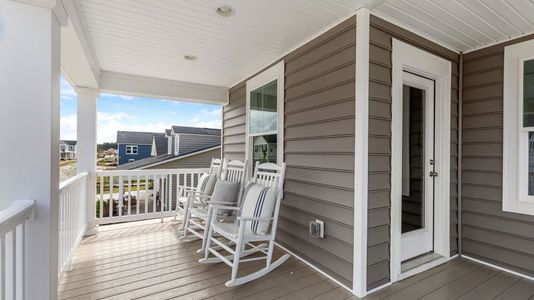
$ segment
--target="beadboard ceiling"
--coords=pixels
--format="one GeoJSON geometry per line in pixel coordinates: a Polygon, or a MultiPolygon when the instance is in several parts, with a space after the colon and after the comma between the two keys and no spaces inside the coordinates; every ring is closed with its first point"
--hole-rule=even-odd
{"type": "Polygon", "coordinates": [[[411,30],[453,50],[465,52],[534,32],[534,0],[290,0],[135,0],[81,0],[81,9],[89,38],[101,69],[105,71],[228,87],[251,75],[293,49],[351,15],[359,8],[366,5],[371,8],[372,13],[411,30]],[[221,17],[216,12],[216,8],[223,5],[229,5],[236,10],[232,17],[221,17]],[[197,60],[189,61],[184,59],[184,55],[195,55],[197,60]]]}
{"type": "Polygon", "coordinates": [[[388,0],[373,9],[373,13],[388,20],[392,20],[427,37],[444,45],[453,50],[466,52],[486,46],[494,44],[529,33],[534,33],[534,0],[388,0]]]}
{"type": "Polygon", "coordinates": [[[365,4],[366,0],[212,0],[196,0],[192,1],[178,0],[82,0],[81,5],[90,38],[92,42],[102,70],[182,81],[200,83],[227,87],[253,73],[278,58],[283,54],[314,36],[319,32],[354,14],[355,10],[365,4]],[[229,5],[235,9],[235,14],[230,17],[220,17],[215,10],[222,5],[229,5]],[[198,58],[194,61],[184,60],[184,55],[193,55],[198,58]]]}

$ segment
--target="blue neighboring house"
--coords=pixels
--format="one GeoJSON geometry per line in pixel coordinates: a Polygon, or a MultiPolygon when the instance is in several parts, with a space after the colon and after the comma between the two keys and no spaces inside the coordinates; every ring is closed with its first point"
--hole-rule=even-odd
{"type": "MultiPolygon", "coordinates": [[[[156,155],[153,150],[154,139],[164,135],[162,133],[144,132],[122,131],[117,131],[117,141],[119,158],[118,163],[120,165],[144,159],[156,155]]],[[[164,149],[163,153],[167,153],[167,149],[164,149]]]]}

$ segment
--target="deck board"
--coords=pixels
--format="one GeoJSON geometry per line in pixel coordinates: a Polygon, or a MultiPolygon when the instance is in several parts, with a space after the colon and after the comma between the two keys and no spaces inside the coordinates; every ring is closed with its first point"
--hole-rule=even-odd
{"type": "MultiPolygon", "coordinates": [[[[58,299],[241,299],[261,300],[266,299],[358,299],[349,292],[299,260],[292,257],[278,268],[260,279],[241,286],[228,288],[224,283],[230,278],[230,268],[223,264],[199,264],[198,260],[201,256],[195,252],[200,246],[199,241],[185,242],[179,240],[179,223],[168,221],[163,222],[144,222],[116,225],[102,227],[97,235],[84,238],[74,254],[70,267],[59,280],[58,299]]],[[[450,262],[403,280],[367,296],[365,300],[388,299],[527,299],[534,297],[534,282],[463,259],[455,259],[450,262]]],[[[240,276],[262,268],[263,264],[257,261],[243,264],[240,270],[240,276]]],[[[283,255],[283,250],[277,248],[274,253],[275,257],[283,255]]]]}

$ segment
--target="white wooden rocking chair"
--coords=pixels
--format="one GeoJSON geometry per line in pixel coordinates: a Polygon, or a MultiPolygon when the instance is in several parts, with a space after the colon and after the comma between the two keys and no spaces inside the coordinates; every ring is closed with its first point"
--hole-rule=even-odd
{"type": "MultiPolygon", "coordinates": [[[[202,248],[197,252],[201,253],[204,250],[208,232],[208,229],[212,219],[211,210],[207,202],[212,198],[213,194],[211,195],[206,195],[203,197],[189,197],[187,204],[188,208],[184,218],[184,232],[181,239],[186,239],[189,233],[193,234],[196,237],[202,239],[202,248]]],[[[227,182],[235,182],[239,183],[239,187],[236,201],[230,202],[214,201],[209,201],[217,204],[222,205],[240,206],[245,182],[247,166],[247,161],[244,162],[237,160],[228,161],[224,160],[223,169],[221,179],[227,182]]],[[[229,214],[220,214],[215,216],[215,221],[221,221],[234,217],[229,214]]]]}
{"type": "Polygon", "coordinates": [[[223,262],[232,268],[231,279],[225,283],[227,287],[236,286],[249,282],[265,275],[279,266],[289,258],[289,254],[285,254],[273,262],[272,259],[281,200],[283,196],[283,187],[285,172],[285,163],[280,166],[272,163],[256,164],[253,181],[245,188],[242,207],[229,206],[209,203],[214,217],[218,210],[235,210],[240,214],[234,223],[214,222],[212,217],[211,225],[208,231],[208,235],[203,259],[199,260],[200,263],[216,263],[223,262]],[[266,259],[266,266],[251,274],[238,278],[237,275],[240,262],[256,261],[266,259]],[[248,255],[260,252],[264,254],[258,257],[244,258],[248,255]],[[231,254],[226,257],[218,251],[219,248],[231,254]],[[214,237],[214,232],[221,236],[222,241],[214,237]],[[258,246],[257,242],[268,242],[268,245],[262,244],[258,246]],[[231,242],[235,247],[228,246],[227,240],[231,242]],[[216,257],[209,257],[211,253],[216,257]]]}
{"type": "MultiPolygon", "coordinates": [[[[183,177],[184,184],[177,186],[177,194],[179,195],[176,204],[174,221],[179,215],[183,215],[183,221],[185,221],[185,217],[188,213],[188,198],[195,198],[208,196],[204,192],[200,190],[200,183],[195,187],[190,187],[186,185],[187,178],[183,177]]],[[[219,158],[212,158],[209,169],[208,173],[209,175],[213,174],[217,175],[217,179],[221,177],[222,168],[225,162],[219,158]]],[[[182,222],[182,230],[185,226],[185,222],[182,222]]],[[[205,174],[201,174],[198,179],[200,182],[200,177],[205,174]]],[[[190,180],[194,180],[191,177],[190,180]]]]}

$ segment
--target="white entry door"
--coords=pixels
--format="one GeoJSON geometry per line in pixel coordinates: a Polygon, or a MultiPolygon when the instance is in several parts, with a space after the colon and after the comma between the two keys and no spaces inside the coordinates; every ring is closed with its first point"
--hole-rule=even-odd
{"type": "Polygon", "coordinates": [[[434,235],[433,221],[434,209],[434,179],[438,175],[435,171],[434,148],[435,143],[434,134],[434,121],[435,81],[404,70],[403,75],[402,120],[402,182],[401,209],[401,261],[405,261],[410,259],[433,251],[434,235]]]}

